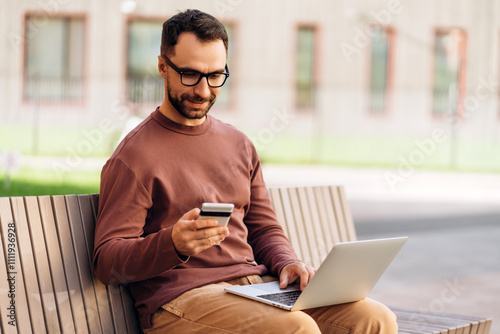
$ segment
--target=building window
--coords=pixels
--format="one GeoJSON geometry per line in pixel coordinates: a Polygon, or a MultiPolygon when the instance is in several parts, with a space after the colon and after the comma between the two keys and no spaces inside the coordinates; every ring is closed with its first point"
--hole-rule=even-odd
{"type": "Polygon", "coordinates": [[[37,31],[26,41],[25,64],[24,93],[24,100],[55,101],[79,101],[83,99],[84,59],[84,19],[80,17],[71,17],[49,18],[29,14],[26,18],[26,27],[37,26],[37,31]],[[43,19],[44,25],[36,23],[43,19]]]}
{"type": "Polygon", "coordinates": [[[390,28],[379,26],[373,26],[372,29],[373,33],[371,49],[371,61],[370,84],[370,112],[374,114],[382,114],[387,112],[391,86],[391,79],[392,75],[391,70],[392,59],[391,55],[393,47],[393,32],[390,28]]]}
{"type": "Polygon", "coordinates": [[[234,88],[236,76],[234,76],[234,59],[235,47],[237,42],[235,39],[234,28],[234,24],[224,24],[228,36],[229,42],[228,49],[227,64],[229,71],[231,75],[221,89],[219,94],[217,98],[217,106],[224,108],[228,108],[232,105],[233,101],[234,92],[234,88]]]}
{"type": "Polygon", "coordinates": [[[314,27],[299,27],[298,32],[297,66],[296,89],[296,108],[303,109],[314,108],[315,104],[315,76],[314,74],[315,70],[314,66],[315,48],[315,31],[314,27]]]}
{"type": "Polygon", "coordinates": [[[464,74],[466,43],[464,30],[458,29],[452,29],[445,31],[439,31],[436,33],[435,56],[434,84],[433,97],[433,114],[436,116],[445,116],[452,117],[461,115],[461,111],[460,107],[462,104],[464,85],[464,74]]]}
{"type": "Polygon", "coordinates": [[[164,96],[164,87],[162,78],[158,73],[158,56],[160,53],[160,49],[162,29],[162,21],[131,20],[128,25],[128,49],[127,72],[127,94],[129,101],[140,103],[157,103],[162,101],[164,96]]]}

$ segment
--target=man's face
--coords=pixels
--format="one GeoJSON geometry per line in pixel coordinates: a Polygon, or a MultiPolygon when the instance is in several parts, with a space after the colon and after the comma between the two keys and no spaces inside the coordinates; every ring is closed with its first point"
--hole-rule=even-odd
{"type": "MultiPolygon", "coordinates": [[[[185,32],[179,36],[177,45],[174,48],[174,53],[169,56],[170,61],[174,64],[181,70],[194,70],[203,73],[224,72],[226,61],[226,51],[222,40],[218,40],[206,43],[201,42],[193,33],[185,32]]],[[[168,100],[172,108],[183,118],[184,122],[187,120],[203,120],[211,107],[214,103],[221,88],[213,88],[208,85],[206,78],[202,78],[200,82],[194,86],[186,86],[181,83],[181,79],[179,74],[167,65],[167,92],[168,100]]]]}

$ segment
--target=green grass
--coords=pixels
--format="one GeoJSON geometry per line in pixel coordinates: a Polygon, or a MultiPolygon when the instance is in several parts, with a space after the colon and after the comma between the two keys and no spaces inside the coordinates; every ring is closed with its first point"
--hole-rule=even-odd
{"type": "Polygon", "coordinates": [[[77,155],[81,157],[108,157],[113,151],[120,134],[118,131],[103,131],[97,128],[86,128],[79,126],[52,126],[48,125],[40,126],[36,132],[33,127],[22,124],[5,124],[0,126],[0,152],[3,149],[15,150],[25,155],[66,156],[77,155]]]}
{"type": "Polygon", "coordinates": [[[70,173],[66,173],[62,178],[53,171],[30,169],[22,169],[10,177],[10,182],[6,181],[7,179],[5,173],[0,174],[0,197],[13,196],[58,195],[99,193],[100,172],[85,172],[77,171],[70,173]]]}
{"type": "Polygon", "coordinates": [[[460,171],[491,172],[500,172],[500,143],[488,142],[486,143],[482,140],[471,139],[449,140],[431,143],[429,137],[420,137],[362,136],[363,135],[351,136],[345,135],[341,136],[327,135],[320,136],[304,135],[276,134],[269,143],[255,142],[256,147],[263,162],[271,163],[316,164],[359,167],[406,168],[439,170],[460,171]]]}
{"type": "MultiPolygon", "coordinates": [[[[54,126],[46,125],[40,126],[37,133],[33,127],[25,124],[0,124],[0,155],[3,150],[16,151],[21,155],[47,156],[66,157],[71,160],[78,159],[84,159],[88,157],[109,157],[116,146],[116,142],[120,134],[116,131],[105,131],[95,128],[86,128],[79,126],[54,126]]],[[[100,171],[86,172],[72,170],[68,171],[45,170],[32,166],[22,169],[10,176],[9,181],[0,164],[0,196],[58,195],[65,194],[80,194],[97,193],[99,189],[100,171]]]]}
{"type": "MultiPolygon", "coordinates": [[[[376,167],[408,170],[410,162],[410,168],[453,171],[500,172],[500,142],[472,138],[455,140],[451,138],[436,144],[430,149],[421,143],[429,143],[429,137],[416,138],[411,136],[321,135],[277,133],[270,138],[260,138],[254,134],[252,138],[263,163],[284,164],[320,164],[336,166],[369,168],[376,167]]],[[[70,159],[92,157],[108,157],[112,152],[116,143],[117,133],[99,133],[95,130],[72,127],[44,127],[40,129],[39,140],[35,145],[34,136],[31,128],[19,125],[0,125],[0,153],[5,149],[18,151],[22,155],[66,156],[70,159]],[[36,145],[38,153],[34,154],[33,149],[36,145]]],[[[11,176],[8,183],[0,165],[0,196],[60,195],[97,193],[99,191],[100,171],[85,172],[74,170],[43,170],[34,166],[20,170],[11,176]]]]}
{"type": "MultiPolygon", "coordinates": [[[[500,171],[500,141],[476,138],[453,138],[449,132],[444,132],[445,140],[436,144],[431,153],[424,153],[423,160],[418,143],[428,142],[432,139],[430,135],[426,136],[396,135],[330,134],[292,133],[280,132],[258,137],[260,133],[248,133],[255,145],[263,162],[282,164],[319,164],[364,167],[379,167],[398,168],[406,161],[413,159],[415,168],[460,171],[475,171],[496,172],[500,171]]],[[[118,130],[105,130],[74,126],[58,126],[42,125],[36,133],[33,126],[24,124],[0,124],[0,152],[5,149],[18,151],[21,155],[39,155],[77,158],[96,157],[109,157],[115,148],[120,134],[118,130]]]]}

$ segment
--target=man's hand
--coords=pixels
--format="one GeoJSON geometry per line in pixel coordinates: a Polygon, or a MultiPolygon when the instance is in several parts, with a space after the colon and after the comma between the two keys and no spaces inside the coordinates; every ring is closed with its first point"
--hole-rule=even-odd
{"type": "Polygon", "coordinates": [[[175,248],[180,255],[189,256],[194,255],[219,243],[225,239],[229,234],[228,226],[217,226],[218,221],[213,219],[206,219],[194,220],[199,217],[200,210],[197,207],[184,214],[178,222],[174,226],[172,232],[172,237],[175,248]]]}
{"type": "Polygon", "coordinates": [[[309,265],[299,261],[300,262],[295,262],[288,264],[281,270],[280,277],[280,288],[283,289],[287,287],[290,284],[294,282],[299,278],[300,280],[300,287],[301,291],[304,289],[314,275],[315,273],[315,269],[309,265]]]}

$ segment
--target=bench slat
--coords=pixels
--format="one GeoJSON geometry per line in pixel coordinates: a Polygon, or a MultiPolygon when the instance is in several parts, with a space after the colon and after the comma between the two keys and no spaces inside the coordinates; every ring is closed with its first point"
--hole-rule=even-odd
{"type": "Polygon", "coordinates": [[[345,208],[341,201],[342,201],[341,193],[338,188],[330,188],[330,194],[332,199],[333,207],[334,205],[335,218],[337,225],[338,230],[342,241],[351,241],[356,240],[355,235],[349,233],[350,231],[349,225],[353,225],[352,220],[349,220],[349,215],[344,212],[345,208]]]}
{"type": "Polygon", "coordinates": [[[444,323],[452,322],[456,328],[464,328],[466,333],[477,334],[489,333],[492,320],[479,317],[466,315],[447,313],[442,312],[424,311],[401,307],[389,306],[397,315],[398,319],[405,320],[415,323],[444,323]]]}
{"type": "Polygon", "coordinates": [[[47,249],[45,244],[44,235],[37,197],[24,197],[25,204],[34,255],[35,265],[38,276],[38,282],[41,294],[37,296],[41,302],[45,318],[45,322],[46,328],[49,333],[60,333],[61,331],[57,309],[57,306],[53,284],[53,278],[50,270],[47,249]]]}
{"type": "MultiPolygon", "coordinates": [[[[128,327],[123,306],[122,294],[121,291],[122,289],[120,285],[111,285],[105,286],[95,279],[95,285],[96,291],[103,291],[97,294],[100,296],[99,305],[103,307],[109,306],[110,314],[114,328],[115,333],[128,333],[128,327]]],[[[79,195],[78,198],[82,209],[89,212],[88,216],[83,219],[86,232],[87,248],[93,251],[95,222],[97,217],[97,208],[96,198],[89,195],[79,195]],[[87,207],[91,209],[86,210],[87,207]]]]}
{"type": "Polygon", "coordinates": [[[87,333],[89,330],[86,318],[80,315],[85,314],[85,305],[83,300],[82,285],[77,266],[77,256],[75,252],[71,234],[65,200],[64,196],[52,196],[52,202],[57,230],[59,238],[61,253],[69,292],[70,301],[75,327],[77,333],[87,333]]]}
{"type": "MultiPolygon", "coordinates": [[[[413,322],[409,320],[401,319],[398,318],[398,325],[401,331],[416,331],[420,333],[443,333],[456,334],[457,329],[453,323],[446,324],[442,324],[430,322],[426,322],[430,320],[423,321],[419,323],[413,322]]],[[[471,326],[467,325],[462,325],[462,329],[464,327],[468,328],[471,326]]]]}
{"type": "Polygon", "coordinates": [[[301,250],[301,259],[305,262],[312,264],[312,259],[310,250],[311,248],[309,244],[308,234],[306,231],[309,227],[308,225],[306,230],[306,222],[303,215],[302,210],[301,204],[298,197],[298,193],[296,188],[292,188],[288,189],[283,189],[284,192],[287,192],[291,207],[292,212],[291,213],[292,218],[291,222],[294,224],[295,230],[297,234],[296,238],[298,243],[301,250]]]}
{"type": "Polygon", "coordinates": [[[75,248],[76,256],[76,261],[78,272],[80,276],[81,288],[83,292],[83,299],[85,307],[85,314],[90,334],[91,333],[104,333],[103,329],[101,327],[101,323],[93,281],[93,276],[85,242],[82,219],[79,206],[78,201],[75,195],[67,195],[65,198],[73,244],[75,248]]]}
{"type": "Polygon", "coordinates": [[[54,298],[56,306],[59,322],[63,333],[68,333],[75,332],[74,321],[73,315],[71,311],[70,297],[68,291],[70,291],[67,285],[67,281],[63,264],[62,254],[56,229],[54,215],[50,196],[42,196],[38,198],[38,203],[47,253],[49,261],[49,265],[54,291],[54,298]]]}
{"type": "Polygon", "coordinates": [[[273,189],[269,189],[269,193],[278,221],[280,222],[286,236],[290,234],[288,230],[287,224],[284,223],[286,218],[284,213],[283,206],[281,203],[281,195],[280,190],[276,188],[271,188],[273,189]]]}
{"type": "Polygon", "coordinates": [[[127,287],[120,286],[121,295],[122,295],[123,306],[128,333],[140,333],[140,325],[138,321],[138,316],[136,312],[134,303],[132,298],[129,292],[127,287]]]}
{"type": "Polygon", "coordinates": [[[346,240],[350,241],[354,241],[357,239],[353,220],[350,208],[346,196],[345,189],[342,185],[337,187],[332,187],[332,192],[336,191],[338,198],[339,203],[337,204],[340,212],[342,212],[342,218],[346,231],[347,238],[346,240]]]}
{"type": "Polygon", "coordinates": [[[328,211],[328,205],[326,205],[325,192],[326,187],[315,187],[311,189],[314,198],[315,207],[312,209],[318,214],[318,224],[322,232],[324,244],[324,252],[328,252],[332,248],[334,244],[340,242],[340,238],[336,230],[332,229],[333,212],[331,216],[328,211]]]}
{"type": "Polygon", "coordinates": [[[323,246],[322,234],[317,223],[318,220],[316,212],[311,208],[311,204],[315,205],[314,198],[305,188],[296,188],[298,199],[303,217],[302,221],[309,249],[310,260],[303,258],[304,262],[308,263],[315,268],[318,268],[322,261],[321,254],[322,254],[321,249],[323,246]]]}
{"type": "MultiPolygon", "coordinates": [[[[95,291],[98,311],[102,329],[104,333],[111,333],[115,332],[115,327],[116,325],[112,316],[111,309],[111,305],[108,298],[106,286],[102,284],[99,280],[94,277],[92,270],[88,273],[91,276],[95,291]]],[[[78,195],[77,200],[80,210],[84,235],[83,234],[83,239],[85,242],[85,248],[87,255],[87,260],[90,266],[91,266],[93,256],[94,234],[94,217],[88,195],[78,195]]]]}
{"type": "Polygon", "coordinates": [[[122,297],[120,291],[120,287],[116,285],[109,285],[107,286],[103,286],[104,290],[102,291],[107,294],[102,293],[102,304],[107,303],[110,308],[110,316],[112,316],[114,329],[115,333],[128,333],[123,306],[122,297]],[[103,298],[106,297],[106,299],[103,298]]]}
{"type": "Polygon", "coordinates": [[[31,325],[33,333],[42,333],[46,332],[45,327],[45,323],[42,306],[39,298],[40,294],[37,273],[35,269],[34,252],[32,248],[30,235],[23,198],[19,197],[13,197],[11,201],[13,218],[16,223],[19,251],[21,263],[20,267],[24,277],[23,282],[27,303],[27,307],[29,310],[31,325]]]}
{"type": "Polygon", "coordinates": [[[406,320],[398,320],[398,333],[411,333],[420,334],[424,333],[441,334],[456,334],[456,328],[448,328],[444,326],[437,326],[432,324],[420,323],[420,324],[404,321],[406,320]]]}
{"type": "MultiPolygon", "coordinates": [[[[23,282],[22,270],[20,270],[20,264],[19,249],[17,237],[9,238],[9,232],[13,233],[9,225],[14,221],[12,215],[9,198],[0,198],[0,225],[2,238],[0,238],[0,265],[7,270],[0,270],[0,315],[2,320],[0,328],[1,333],[17,333],[17,327],[27,332],[32,330],[29,320],[29,312],[27,308],[26,297],[23,282]],[[8,277],[12,278],[14,297],[10,296],[11,292],[11,286],[8,277]],[[15,251],[14,257],[9,251],[12,246],[15,251]],[[11,313],[10,306],[15,308],[11,313]],[[12,306],[11,301],[15,302],[12,306]],[[12,318],[7,317],[11,315],[12,318]]],[[[17,230],[18,226],[14,226],[14,234],[17,235],[17,230]]]]}
{"type": "Polygon", "coordinates": [[[330,188],[325,186],[318,189],[318,194],[322,200],[322,205],[326,214],[322,217],[324,225],[327,227],[327,231],[331,234],[333,238],[333,242],[330,247],[331,248],[335,244],[342,242],[349,241],[342,236],[338,227],[338,223],[334,205],[330,188]]]}
{"type": "MultiPolygon", "coordinates": [[[[116,328],[115,327],[117,333],[135,333],[139,332],[139,324],[137,320],[137,316],[133,302],[127,287],[126,285],[107,285],[108,294],[111,304],[111,308],[116,328]]],[[[99,194],[89,195],[90,204],[92,208],[93,220],[87,220],[87,228],[94,230],[96,220],[98,211],[98,204],[99,194]]]]}
{"type": "Polygon", "coordinates": [[[302,251],[302,247],[301,247],[299,242],[298,235],[294,221],[293,212],[290,201],[288,192],[280,189],[279,192],[281,205],[283,205],[283,211],[284,215],[282,224],[287,226],[286,231],[287,229],[287,236],[289,240],[292,245],[297,245],[297,247],[294,247],[296,253],[299,258],[304,258],[302,251]]]}

